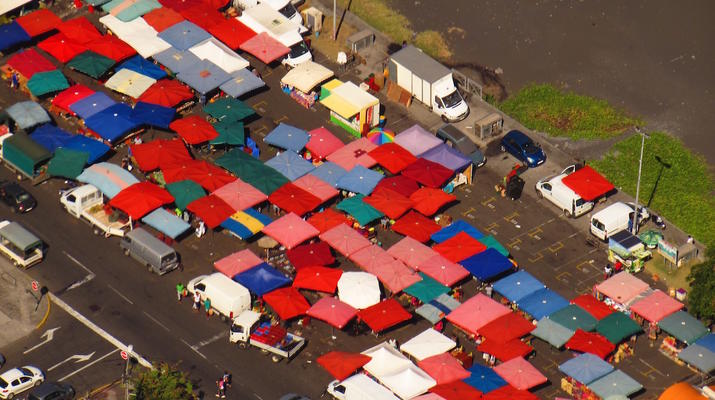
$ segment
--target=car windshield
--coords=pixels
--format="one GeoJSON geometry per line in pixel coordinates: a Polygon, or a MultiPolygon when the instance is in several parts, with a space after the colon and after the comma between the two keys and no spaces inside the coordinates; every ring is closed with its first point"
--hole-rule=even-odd
{"type": "Polygon", "coordinates": [[[26,201],[30,199],[30,195],[27,193],[23,193],[16,197],[18,202],[22,202],[26,201]]]}
{"type": "Polygon", "coordinates": [[[279,10],[278,11],[284,16],[289,19],[293,17],[297,12],[297,11],[293,5],[289,2],[288,4],[279,10]]]}
{"type": "Polygon", "coordinates": [[[527,141],[527,142],[523,144],[523,148],[526,153],[533,154],[537,152],[538,152],[539,148],[532,142],[531,141],[527,141]]]}
{"type": "Polygon", "coordinates": [[[29,376],[33,376],[33,373],[28,369],[23,367],[19,367],[21,368],[18,368],[24,375],[29,376]]]}
{"type": "Polygon", "coordinates": [[[442,98],[445,107],[450,108],[454,107],[462,101],[462,97],[456,89],[452,93],[442,98]]]}
{"type": "Polygon", "coordinates": [[[4,379],[0,378],[0,388],[5,388],[9,385],[8,384],[4,379]]]}
{"type": "Polygon", "coordinates": [[[290,48],[290,58],[297,58],[308,52],[309,52],[309,50],[305,42],[301,41],[290,48]]]}

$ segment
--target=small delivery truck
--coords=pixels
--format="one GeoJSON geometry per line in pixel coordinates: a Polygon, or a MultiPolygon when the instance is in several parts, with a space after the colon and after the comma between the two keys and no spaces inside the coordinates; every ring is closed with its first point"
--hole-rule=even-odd
{"type": "Polygon", "coordinates": [[[86,184],[63,192],[60,198],[60,202],[66,211],[71,215],[90,224],[93,228],[94,234],[102,234],[106,237],[115,236],[123,237],[130,227],[130,222],[127,216],[116,210],[108,213],[105,209],[105,203],[103,194],[98,188],[90,184],[86,184]]]}
{"type": "Polygon", "coordinates": [[[21,133],[13,134],[7,133],[0,138],[2,152],[0,158],[6,167],[16,174],[18,180],[29,179],[34,186],[50,178],[50,176],[47,172],[48,162],[53,155],[43,147],[32,140],[28,135],[21,133]]]}
{"type": "Polygon", "coordinates": [[[4,220],[0,222],[0,252],[10,259],[13,264],[18,267],[27,268],[42,261],[44,256],[44,242],[17,222],[4,220]]]}
{"type": "Polygon", "coordinates": [[[400,400],[391,391],[366,375],[359,373],[346,379],[341,382],[336,380],[329,383],[326,392],[334,398],[338,400],[400,400]]]}
{"type": "Polygon", "coordinates": [[[230,329],[229,339],[231,343],[238,343],[240,348],[245,349],[250,345],[258,348],[267,353],[270,353],[273,362],[278,362],[285,358],[289,360],[305,345],[305,339],[299,336],[289,333],[286,329],[279,325],[272,325],[268,322],[261,321],[261,314],[251,310],[246,310],[239,315],[234,319],[230,329]]]}
{"type": "Polygon", "coordinates": [[[409,45],[390,56],[388,64],[389,79],[408,92],[415,98],[424,104],[441,117],[444,122],[454,122],[464,120],[469,115],[469,108],[466,102],[456,88],[451,70],[413,46],[409,45]]]}
{"type": "Polygon", "coordinates": [[[210,298],[211,309],[215,311],[221,316],[222,320],[230,319],[232,320],[243,312],[251,308],[251,296],[248,289],[221,273],[216,272],[209,275],[202,275],[195,278],[188,282],[187,287],[190,295],[198,291],[202,301],[210,298]]]}

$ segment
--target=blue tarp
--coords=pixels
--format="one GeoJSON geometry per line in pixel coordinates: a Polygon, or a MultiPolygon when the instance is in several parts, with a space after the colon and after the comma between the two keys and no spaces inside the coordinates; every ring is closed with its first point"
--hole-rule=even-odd
{"type": "Polygon", "coordinates": [[[142,102],[137,102],[132,110],[130,114],[130,118],[138,123],[160,128],[167,129],[174,118],[175,114],[175,108],[165,107],[157,104],[142,102]]]}
{"type": "Polygon", "coordinates": [[[704,336],[696,341],[695,344],[697,344],[704,347],[714,353],[715,353],[715,334],[711,333],[704,336]]]}
{"type": "Polygon", "coordinates": [[[123,103],[117,103],[93,115],[85,120],[85,126],[98,134],[104,139],[113,142],[115,141],[139,126],[139,123],[131,119],[132,108],[123,103]]]}
{"type": "Polygon", "coordinates": [[[453,171],[460,171],[466,167],[471,163],[470,159],[458,150],[453,148],[444,143],[429,150],[421,155],[420,157],[437,163],[453,171]]]}
{"type": "Polygon", "coordinates": [[[498,251],[492,248],[488,248],[488,249],[480,253],[474,255],[458,263],[464,267],[475,277],[482,281],[487,281],[513,268],[512,262],[498,251]]]}
{"type": "Polygon", "coordinates": [[[56,126],[49,124],[44,124],[33,131],[30,135],[31,139],[42,146],[50,152],[54,152],[59,147],[63,147],[66,142],[73,137],[73,135],[56,126]]]}
{"type": "Polygon", "coordinates": [[[117,103],[103,92],[96,92],[80,100],[75,102],[69,106],[70,110],[77,114],[81,119],[86,119],[103,110],[117,103]]]}
{"type": "Polygon", "coordinates": [[[485,394],[507,385],[506,381],[490,368],[479,364],[475,364],[467,370],[471,372],[471,375],[469,378],[464,379],[464,382],[477,389],[485,394]]]}
{"type": "Polygon", "coordinates": [[[141,219],[141,221],[174,239],[191,228],[190,224],[184,221],[175,214],[168,211],[163,208],[158,208],[148,214],[141,219]]]}
{"type": "Polygon", "coordinates": [[[68,149],[89,153],[88,164],[93,164],[103,157],[106,154],[110,151],[110,147],[101,141],[82,135],[74,135],[61,147],[68,149]]]}
{"type": "Polygon", "coordinates": [[[258,296],[261,296],[276,289],[291,283],[291,279],[285,276],[267,263],[263,263],[237,275],[233,279],[237,282],[248,288],[250,292],[258,296]]]}
{"type": "Polygon", "coordinates": [[[210,34],[200,27],[188,21],[182,21],[166,29],[158,34],[158,37],[164,40],[178,50],[186,50],[203,41],[212,37],[210,34]]]}
{"type": "Polygon", "coordinates": [[[326,182],[334,187],[337,187],[337,183],[339,179],[347,173],[347,171],[341,167],[339,165],[329,161],[323,163],[310,173],[310,174],[315,176],[326,182]]]}
{"type": "Polygon", "coordinates": [[[303,149],[310,139],[309,134],[304,130],[285,123],[281,123],[264,138],[264,142],[274,146],[292,151],[298,153],[303,149]]]}
{"type": "Polygon", "coordinates": [[[20,129],[28,129],[38,125],[51,122],[51,118],[43,107],[39,104],[33,101],[23,101],[14,104],[5,110],[7,114],[14,121],[20,129]]]}
{"type": "Polygon", "coordinates": [[[115,68],[116,72],[123,68],[133,71],[152,78],[158,80],[167,76],[167,73],[154,63],[150,62],[139,55],[134,55],[136,56],[130,58],[115,68]]]}
{"type": "Polygon", "coordinates": [[[152,56],[152,58],[175,73],[181,72],[187,69],[193,65],[202,61],[195,55],[188,51],[182,51],[172,47],[152,56]]]}
{"type": "Polygon", "coordinates": [[[498,281],[493,284],[493,289],[511,302],[517,302],[523,298],[537,291],[545,288],[545,285],[529,273],[523,270],[521,270],[498,281]]]}
{"type": "Polygon", "coordinates": [[[714,353],[705,347],[697,344],[693,344],[682,350],[678,354],[678,358],[693,366],[694,366],[704,373],[709,373],[715,369],[715,353],[714,353]]]}
{"type": "Polygon", "coordinates": [[[431,235],[432,240],[437,243],[441,243],[447,240],[461,232],[465,232],[466,233],[475,239],[479,239],[484,236],[479,230],[467,222],[463,220],[456,220],[451,224],[443,228],[439,231],[431,235]]]}
{"type": "Polygon", "coordinates": [[[220,86],[220,89],[230,96],[236,98],[257,89],[265,86],[265,82],[246,68],[244,68],[231,73],[231,79],[220,86]]]}
{"type": "Polygon", "coordinates": [[[31,40],[31,38],[21,26],[15,21],[4,25],[0,25],[0,51],[4,51],[12,47],[22,43],[27,42],[31,40]]]}
{"type": "Polygon", "coordinates": [[[383,175],[375,171],[366,168],[360,165],[357,165],[346,174],[339,178],[337,182],[337,187],[352,192],[362,194],[366,196],[370,195],[376,186],[384,177],[383,175]]]}
{"type": "MultiPolygon", "coordinates": [[[[230,231],[241,239],[247,240],[258,232],[245,225],[240,221],[231,217],[221,223],[221,227],[230,231]]],[[[251,208],[241,211],[257,221],[263,226],[266,226],[272,222],[271,218],[251,208]]]]}
{"type": "Polygon", "coordinates": [[[207,60],[202,60],[190,66],[177,74],[177,78],[188,85],[196,91],[203,95],[217,88],[222,84],[231,79],[230,75],[219,67],[207,60]]]}
{"type": "Polygon", "coordinates": [[[104,173],[104,169],[128,187],[135,183],[139,182],[137,178],[128,171],[115,164],[107,162],[102,162],[86,168],[76,179],[80,182],[91,184],[98,188],[102,193],[111,199],[123,189],[106,173],[104,173]]]}
{"type": "Polygon", "coordinates": [[[614,368],[613,366],[595,355],[588,353],[584,353],[561,364],[558,368],[563,373],[581,383],[586,385],[610,373],[614,368]]]}
{"type": "Polygon", "coordinates": [[[291,181],[294,181],[315,169],[312,163],[295,153],[286,151],[266,161],[265,165],[269,166],[281,173],[284,176],[291,181]]]}
{"type": "Polygon", "coordinates": [[[568,306],[569,302],[557,293],[547,288],[536,291],[516,302],[519,308],[538,320],[568,306]]]}

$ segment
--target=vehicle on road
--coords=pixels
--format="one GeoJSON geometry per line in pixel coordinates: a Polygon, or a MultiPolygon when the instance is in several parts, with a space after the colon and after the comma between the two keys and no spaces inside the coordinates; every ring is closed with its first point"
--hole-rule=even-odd
{"type": "Polygon", "coordinates": [[[13,399],[20,393],[35,386],[40,385],[45,379],[42,371],[34,366],[26,366],[9,369],[0,375],[0,399],[13,399]]]}
{"type": "Polygon", "coordinates": [[[398,400],[398,398],[388,389],[364,374],[356,374],[346,379],[341,382],[336,380],[329,383],[326,392],[338,400],[398,400]]]}
{"type": "Polygon", "coordinates": [[[35,142],[27,134],[9,134],[2,137],[2,163],[16,175],[18,180],[26,178],[36,185],[50,178],[47,169],[48,162],[52,155],[49,151],[35,142]]]}
{"type": "Polygon", "coordinates": [[[230,330],[229,339],[231,343],[237,343],[242,349],[246,349],[250,345],[272,354],[272,361],[277,362],[281,361],[283,358],[290,359],[305,345],[305,339],[301,337],[286,331],[286,329],[279,325],[271,325],[270,322],[263,322],[260,314],[251,310],[245,310],[233,320],[230,330]]]}
{"type": "Polygon", "coordinates": [[[135,228],[123,236],[120,245],[126,255],[130,256],[144,265],[149,271],[162,275],[167,273],[179,267],[180,263],[179,256],[175,249],[160,240],[142,228],[135,228]]]}
{"type": "MultiPolygon", "coordinates": [[[[608,241],[609,237],[618,232],[632,227],[633,215],[635,207],[633,204],[629,205],[621,202],[617,202],[592,215],[590,223],[590,233],[602,240],[608,241]]],[[[647,223],[649,215],[644,218],[646,212],[645,207],[640,207],[641,215],[639,221],[639,226],[647,223]]]]}
{"type": "Polygon", "coordinates": [[[218,272],[208,275],[202,275],[195,278],[188,282],[187,288],[190,293],[200,292],[202,302],[210,298],[211,309],[219,313],[223,320],[230,319],[232,320],[243,312],[251,308],[251,295],[247,288],[229,278],[223,274],[218,272]]]}
{"type": "Polygon", "coordinates": [[[452,147],[468,157],[469,157],[476,168],[482,167],[486,162],[486,158],[477,145],[461,131],[455,126],[451,124],[446,124],[437,129],[436,136],[452,147]]]}
{"type": "Polygon", "coordinates": [[[72,400],[75,396],[75,390],[71,385],[57,382],[45,382],[31,391],[26,400],[72,400]]]}
{"type": "Polygon", "coordinates": [[[66,211],[71,215],[90,224],[93,228],[93,233],[98,234],[102,233],[105,237],[114,236],[123,237],[130,227],[129,219],[119,211],[108,212],[105,209],[105,201],[102,192],[95,186],[87,184],[63,192],[60,198],[60,202],[66,211]]]}
{"type": "Polygon", "coordinates": [[[537,197],[541,198],[545,198],[557,206],[563,213],[566,217],[577,217],[586,213],[593,209],[595,203],[586,201],[562,182],[562,179],[569,175],[563,173],[561,174],[549,176],[538,181],[535,186],[537,197]]]}
{"type": "Polygon", "coordinates": [[[501,152],[507,152],[529,167],[533,168],[543,164],[546,160],[546,156],[542,148],[539,146],[530,138],[522,132],[518,130],[512,130],[505,135],[501,141],[501,152]]]}
{"type": "Polygon", "coordinates": [[[0,252],[10,259],[15,266],[27,268],[43,260],[44,254],[44,242],[17,222],[4,220],[0,222],[0,252]]]}
{"type": "Polygon", "coordinates": [[[17,183],[14,182],[0,181],[0,197],[5,204],[6,204],[11,208],[13,212],[20,213],[25,213],[30,211],[37,206],[37,202],[35,198],[21,186],[17,183]]]}
{"type": "Polygon", "coordinates": [[[281,396],[279,400],[311,400],[310,398],[306,396],[300,395],[294,393],[291,393],[281,396]]]}

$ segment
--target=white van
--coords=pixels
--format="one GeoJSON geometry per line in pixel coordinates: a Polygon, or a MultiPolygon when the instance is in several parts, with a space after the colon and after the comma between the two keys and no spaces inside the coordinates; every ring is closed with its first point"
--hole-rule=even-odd
{"type": "Polygon", "coordinates": [[[538,181],[535,186],[538,198],[546,198],[560,208],[565,216],[572,217],[577,217],[586,213],[593,209],[595,203],[586,201],[571,189],[564,184],[561,180],[568,175],[564,173],[553,177],[548,177],[538,181]]]}
{"type": "Polygon", "coordinates": [[[229,278],[221,273],[216,272],[210,275],[202,275],[195,278],[188,282],[187,288],[191,295],[197,291],[200,293],[202,302],[210,298],[211,308],[219,313],[224,321],[227,318],[233,319],[234,317],[251,308],[251,296],[247,288],[229,278]]]}
{"type": "Polygon", "coordinates": [[[400,400],[391,391],[366,375],[359,373],[348,378],[340,382],[336,380],[329,383],[326,392],[338,400],[400,400]]]}
{"type": "Polygon", "coordinates": [[[617,202],[596,213],[591,217],[590,232],[595,236],[602,240],[606,241],[612,234],[630,227],[632,217],[633,209],[627,205],[621,202],[617,202]]]}

